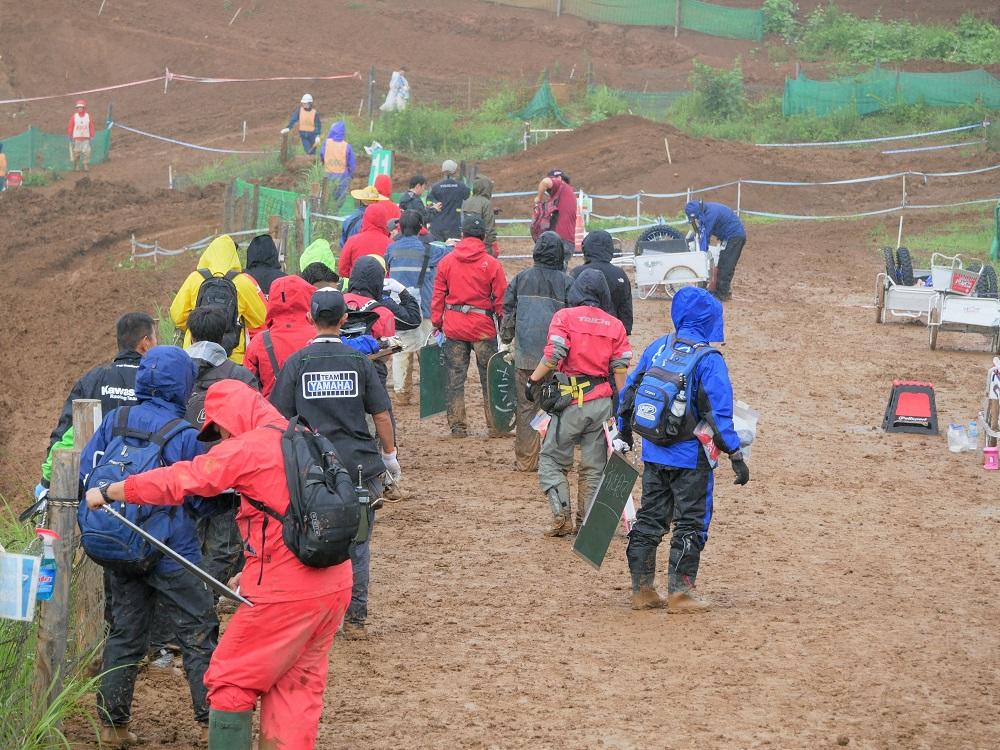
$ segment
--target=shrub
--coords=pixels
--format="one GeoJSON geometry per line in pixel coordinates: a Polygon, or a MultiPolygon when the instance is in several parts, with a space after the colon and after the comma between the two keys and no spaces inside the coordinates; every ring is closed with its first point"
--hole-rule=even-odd
{"type": "Polygon", "coordinates": [[[693,105],[696,113],[704,117],[730,120],[742,114],[746,107],[746,100],[742,72],[738,58],[732,70],[717,69],[694,61],[690,81],[693,92],[693,105]]]}
{"type": "Polygon", "coordinates": [[[629,103],[615,91],[604,85],[600,85],[590,89],[586,96],[586,106],[589,111],[588,119],[595,121],[627,113],[629,109],[629,103]]]}
{"type": "Polygon", "coordinates": [[[986,129],[986,137],[988,149],[995,152],[1000,152],[1000,121],[994,120],[986,129]]]}
{"type": "Polygon", "coordinates": [[[796,16],[799,9],[794,0],[765,0],[762,9],[764,20],[764,33],[779,35],[787,41],[792,41],[796,38],[799,26],[796,16]]]}

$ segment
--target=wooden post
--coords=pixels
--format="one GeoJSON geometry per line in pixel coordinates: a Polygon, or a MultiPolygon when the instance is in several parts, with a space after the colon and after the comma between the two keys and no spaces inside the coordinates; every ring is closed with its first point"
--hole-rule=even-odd
{"type": "Polygon", "coordinates": [[[594,86],[594,72],[593,65],[592,61],[588,61],[586,79],[587,77],[587,88],[589,92],[594,86]]]}
{"type": "Polygon", "coordinates": [[[372,65],[370,71],[368,84],[367,101],[367,109],[368,119],[372,120],[374,98],[375,82],[376,70],[374,65],[372,65]]]}
{"type": "Polygon", "coordinates": [[[672,165],[672,158],[667,137],[664,137],[664,142],[667,156],[668,160],[668,164],[672,165]]]}
{"type": "MultiPolygon", "coordinates": [[[[304,217],[303,212],[304,202],[296,200],[295,203],[295,237],[297,242],[302,243],[304,240],[304,217]]],[[[305,246],[304,243],[302,246],[304,251],[305,246]]]]}
{"type": "MultiPolygon", "coordinates": [[[[80,549],[76,549],[75,584],[71,592],[71,612],[70,621],[73,633],[71,656],[74,660],[80,659],[98,647],[105,635],[103,614],[105,605],[104,594],[103,569],[87,557],[80,549]]],[[[74,399],[72,406],[73,410],[74,450],[82,451],[99,427],[102,419],[102,408],[100,399],[74,399]]]]}
{"type": "Polygon", "coordinates": [[[54,544],[57,573],[52,598],[40,604],[39,629],[37,639],[33,690],[34,704],[41,716],[62,690],[67,646],[73,556],[78,540],[77,519],[77,500],[79,485],[80,451],[76,449],[60,449],[53,452],[51,483],[49,495],[49,527],[61,537],[54,544]]]}
{"type": "Polygon", "coordinates": [[[556,2],[555,13],[556,17],[560,17],[562,12],[562,0],[556,0],[556,2]]]}
{"type": "Polygon", "coordinates": [[[281,228],[282,219],[280,215],[270,215],[268,218],[268,233],[276,242],[279,236],[281,228]]]}
{"type": "Polygon", "coordinates": [[[742,180],[738,179],[737,182],[737,190],[736,213],[738,217],[741,212],[741,206],[742,190],[741,192],[742,184],[742,180]]]}
{"type": "Polygon", "coordinates": [[[679,34],[679,30],[681,22],[681,0],[676,0],[675,5],[675,15],[674,34],[675,40],[679,34]]]}
{"type": "Polygon", "coordinates": [[[286,164],[289,160],[289,133],[283,133],[282,136],[280,148],[280,154],[279,154],[282,164],[286,164]]]}

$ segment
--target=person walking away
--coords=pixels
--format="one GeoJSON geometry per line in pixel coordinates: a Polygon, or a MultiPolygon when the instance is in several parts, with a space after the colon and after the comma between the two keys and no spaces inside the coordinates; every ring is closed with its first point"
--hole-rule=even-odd
{"type": "Polygon", "coordinates": [[[306,268],[302,270],[300,277],[316,289],[325,287],[336,288],[341,288],[341,280],[339,275],[325,264],[321,262],[314,262],[309,264],[306,268]]]}
{"type": "MultiPolygon", "coordinates": [[[[341,341],[340,330],[347,318],[347,304],[342,292],[324,288],[314,293],[311,301],[310,318],[317,328],[317,336],[311,344],[291,356],[282,369],[270,400],[278,410],[287,417],[298,415],[312,428],[331,441],[341,462],[357,482],[358,468],[373,500],[381,498],[385,481],[399,482],[402,474],[398,461],[389,398],[370,360],[341,341]],[[373,420],[378,442],[369,430],[366,414],[373,420]]],[[[352,545],[353,587],[343,627],[344,637],[362,639],[366,637],[370,572],[371,537],[367,542],[352,545]]],[[[369,505],[369,527],[373,528],[375,516],[369,505]]]]}
{"type": "Polygon", "coordinates": [[[347,191],[356,166],[355,156],[352,147],[345,139],[346,127],[343,121],[338,121],[332,124],[321,149],[321,158],[323,162],[326,179],[336,184],[334,198],[335,204],[339,205],[347,191]]]}
{"type": "Polygon", "coordinates": [[[454,178],[459,169],[455,161],[448,159],[442,163],[443,179],[433,185],[428,195],[428,204],[431,214],[429,231],[433,238],[442,242],[460,237],[461,232],[461,205],[470,195],[469,187],[454,178]]]}
{"type": "Polygon", "coordinates": [[[538,402],[541,384],[555,372],[562,403],[554,405],[539,456],[538,471],[539,485],[547,497],[554,517],[553,525],[543,533],[549,537],[560,537],[574,533],[574,519],[571,515],[570,490],[567,475],[573,465],[575,445],[580,445],[579,485],[576,510],[576,528],[581,525],[595,496],[608,455],[605,425],[613,415],[614,394],[624,386],[632,351],[621,321],[604,311],[610,296],[604,275],[594,269],[586,269],[573,283],[569,293],[569,307],[556,312],[550,325],[544,355],[528,380],[524,393],[529,401],[538,402]]]}
{"type": "Polygon", "coordinates": [[[555,231],[565,243],[567,265],[575,250],[575,241],[577,210],[576,196],[570,184],[569,177],[560,169],[553,169],[540,181],[535,201],[535,216],[547,217],[540,228],[541,231],[555,231]]]}
{"type": "MultiPolygon", "coordinates": [[[[378,201],[367,207],[362,217],[361,231],[351,237],[341,249],[337,270],[341,278],[350,278],[354,264],[359,257],[372,254],[383,256],[390,243],[388,223],[392,210],[399,207],[380,197],[378,201]]],[[[364,190],[374,191],[373,187],[364,190]]]]}
{"type": "Polygon", "coordinates": [[[428,208],[425,204],[422,197],[427,188],[427,180],[425,176],[421,174],[416,174],[409,179],[409,189],[403,195],[398,203],[401,213],[407,210],[412,210],[418,212],[425,227],[427,226],[430,216],[428,208]]]}
{"type": "MultiPolygon", "coordinates": [[[[225,380],[237,380],[255,389],[259,388],[257,378],[248,369],[229,360],[222,344],[226,326],[226,315],[224,309],[214,306],[206,306],[193,311],[188,319],[193,344],[186,350],[197,368],[193,389],[187,403],[186,419],[200,431],[206,420],[204,408],[207,391],[215,383],[225,380]]],[[[235,521],[238,499],[230,492],[211,499],[214,512],[200,519],[198,531],[204,558],[203,568],[219,581],[227,581],[241,569],[243,564],[242,543],[235,521]]]]}
{"type": "Polygon", "coordinates": [[[385,257],[390,277],[404,286],[420,304],[421,322],[417,329],[397,331],[404,348],[402,352],[394,354],[392,358],[393,384],[397,404],[408,405],[412,398],[412,385],[415,354],[426,342],[431,332],[431,303],[438,264],[448,251],[442,243],[424,242],[420,236],[423,225],[422,215],[417,210],[404,210],[401,220],[402,235],[387,248],[385,257]]]}
{"type": "Polygon", "coordinates": [[[394,219],[399,219],[401,215],[401,208],[392,200],[392,183],[391,176],[387,174],[380,174],[375,176],[372,185],[378,192],[388,203],[382,207],[386,212],[387,221],[394,219]]]}
{"type": "Polygon", "coordinates": [[[3,152],[3,143],[0,141],[0,192],[6,191],[6,186],[8,167],[7,156],[3,152]]]}
{"type": "MultiPolygon", "coordinates": [[[[247,350],[244,365],[258,380],[265,398],[270,395],[280,369],[291,355],[306,346],[316,335],[316,328],[308,319],[310,299],[315,290],[308,282],[296,276],[285,276],[275,281],[272,286],[272,293],[268,301],[265,329],[261,334],[253,338],[247,350]]],[[[326,269],[324,264],[316,264],[326,269]]]]}
{"type": "Polygon", "coordinates": [[[70,141],[70,157],[74,171],[89,171],[89,165],[91,153],[91,141],[95,134],[94,124],[89,113],[86,109],[86,101],[80,98],[75,104],[75,111],[71,116],[67,130],[67,135],[70,141]]]}
{"type": "Polygon", "coordinates": [[[668,363],[688,358],[694,365],[684,383],[691,418],[681,424],[681,432],[668,442],[643,438],[642,504],[629,536],[626,555],[632,580],[632,609],[658,608],[665,605],[655,589],[656,553],[663,536],[673,525],[668,566],[668,611],[681,613],[704,611],[709,605],[694,593],[702,549],[706,543],[713,511],[714,471],[698,439],[694,437],[693,426],[703,420],[712,428],[714,445],[729,456],[738,486],[749,482],[750,473],[740,451],[740,441],[732,423],[733,392],[723,355],[708,346],[715,330],[722,328],[723,306],[704,289],[684,286],[672,300],[671,316],[676,333],[662,336],[647,347],[623,388],[620,411],[621,438],[631,444],[635,393],[641,383],[660,384],[668,363]]]}
{"type": "Polygon", "coordinates": [[[230,352],[229,357],[237,364],[242,364],[249,334],[261,328],[265,322],[266,308],[260,290],[253,278],[243,272],[236,244],[229,235],[221,235],[211,242],[199,259],[196,270],[187,277],[171,303],[170,310],[171,318],[177,328],[185,332],[184,345],[189,347],[191,339],[187,326],[188,317],[194,308],[207,304],[219,304],[227,309],[230,320],[224,344],[230,352]]]}
{"type": "MultiPolygon", "coordinates": [[[[213,385],[206,394],[203,439],[222,441],[197,459],[135,475],[107,487],[108,498],[132,503],[180,505],[189,494],[212,497],[231,488],[242,496],[236,523],[245,537],[246,566],[230,583],[255,605],[239,607],[229,622],[205,676],[210,711],[209,747],[215,750],[250,750],[253,712],[260,702],[260,748],[313,748],[322,711],[330,648],[349,601],[352,569],[349,561],[323,568],[306,567],[285,544],[280,524],[250,502],[256,498],[277,514],[288,513],[289,485],[281,443],[288,422],[258,393],[241,382],[226,380],[213,385]]],[[[105,501],[97,491],[87,493],[87,506],[97,509],[105,501]]]]}
{"type": "Polygon", "coordinates": [[[322,132],[322,127],[320,115],[313,106],[313,96],[307,93],[302,96],[299,107],[293,112],[286,127],[280,132],[284,135],[297,128],[304,151],[307,155],[315,154],[316,144],[322,132]]]}
{"type": "Polygon", "coordinates": [[[497,322],[502,316],[507,282],[501,263],[487,253],[484,242],[485,228],[479,216],[468,216],[462,223],[462,240],[439,262],[432,300],[432,326],[445,334],[444,353],[447,369],[447,417],[452,436],[464,438],[468,433],[465,403],[465,386],[471,353],[475,353],[481,384],[487,425],[491,437],[503,436],[494,427],[488,403],[487,365],[491,356],[497,352],[497,322]]]}
{"type": "Polygon", "coordinates": [[[513,362],[516,372],[515,469],[524,472],[537,470],[540,444],[539,434],[530,424],[539,408],[525,397],[525,392],[529,378],[544,354],[550,324],[556,312],[568,306],[569,292],[573,281],[564,271],[564,249],[561,238],[553,232],[545,232],[538,238],[533,251],[533,267],[520,272],[510,282],[505,293],[503,323],[500,332],[501,340],[506,344],[513,342],[513,362]]]}
{"type": "Polygon", "coordinates": [[[480,175],[473,180],[472,195],[462,203],[461,209],[463,218],[468,215],[476,215],[482,219],[485,229],[484,243],[489,253],[495,257],[500,256],[500,249],[497,240],[497,234],[495,218],[496,212],[492,203],[493,181],[486,176],[480,175]]]}
{"type": "Polygon", "coordinates": [[[327,266],[330,270],[335,272],[337,267],[337,257],[333,250],[329,241],[323,238],[317,238],[310,243],[303,252],[299,259],[299,264],[300,272],[304,272],[306,268],[314,263],[321,263],[327,266]]]}
{"type": "Polygon", "coordinates": [[[623,323],[627,335],[631,335],[633,324],[633,308],[631,284],[626,274],[611,262],[614,255],[613,237],[603,229],[590,232],[585,236],[582,247],[585,264],[570,271],[573,278],[577,278],[583,269],[594,268],[604,274],[610,290],[611,298],[611,308],[607,311],[623,323]]]}
{"type": "Polygon", "coordinates": [[[404,110],[408,104],[410,97],[410,87],[405,75],[407,68],[402,65],[397,71],[393,71],[391,75],[388,94],[384,102],[380,107],[380,111],[387,112],[400,112],[404,110]]]}
{"type": "Polygon", "coordinates": [[[714,236],[723,244],[718,263],[716,283],[714,294],[720,301],[727,301],[732,298],[731,289],[737,265],[746,242],[746,230],[738,215],[731,209],[723,204],[700,201],[689,201],[685,206],[685,213],[692,225],[693,232],[688,235],[689,240],[697,238],[699,249],[704,252],[708,251],[710,237],[714,236]]]}
{"type": "Polygon", "coordinates": [[[247,264],[246,273],[254,279],[263,293],[266,301],[270,292],[270,288],[273,281],[286,275],[280,266],[278,250],[270,234],[263,234],[255,237],[250,243],[247,249],[247,264]]]}
{"type": "MultiPolygon", "coordinates": [[[[148,573],[138,574],[108,569],[112,594],[113,623],[104,649],[102,671],[97,696],[102,742],[111,746],[134,745],[139,739],[129,729],[134,686],[140,660],[147,653],[156,602],[163,604],[168,625],[181,649],[196,721],[202,724],[202,736],[207,735],[208,708],[204,676],[218,639],[219,626],[211,591],[170,557],[162,557],[148,573]]],[[[196,430],[182,420],[195,379],[195,365],[185,352],[174,346],[155,346],[140,360],[135,381],[137,404],[116,409],[107,414],[81,455],[81,479],[86,487],[86,478],[109,446],[123,439],[128,446],[143,446],[150,442],[135,435],[167,434],[159,456],[165,465],[190,461],[203,452],[196,430]],[[124,420],[127,433],[118,426],[124,420]]],[[[189,514],[203,512],[196,501],[187,501],[183,510],[156,507],[142,525],[179,554],[196,565],[203,560],[195,525],[189,514]]],[[[108,486],[88,490],[99,499],[108,499],[108,486]]]]}

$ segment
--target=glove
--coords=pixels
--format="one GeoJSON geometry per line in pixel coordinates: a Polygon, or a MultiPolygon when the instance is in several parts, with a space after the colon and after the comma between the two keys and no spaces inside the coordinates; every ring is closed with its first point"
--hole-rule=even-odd
{"type": "Polygon", "coordinates": [[[750,471],[748,466],[744,460],[741,453],[737,453],[730,456],[733,469],[736,475],[735,485],[746,485],[750,480],[750,471]]]}
{"type": "Polygon", "coordinates": [[[40,501],[46,498],[50,489],[43,484],[39,482],[34,489],[34,496],[36,501],[40,501]]]}
{"type": "Polygon", "coordinates": [[[631,451],[633,446],[620,437],[617,437],[612,442],[612,446],[615,451],[623,454],[631,451]]]}
{"type": "Polygon", "coordinates": [[[383,285],[383,290],[387,292],[399,294],[406,290],[406,287],[396,279],[386,278],[383,285]]]}
{"type": "Polygon", "coordinates": [[[532,403],[536,403],[538,399],[538,389],[541,385],[540,383],[529,378],[526,384],[524,393],[526,400],[532,403]]]}
{"type": "Polygon", "coordinates": [[[393,451],[392,453],[386,454],[382,454],[381,457],[387,471],[394,482],[401,481],[402,473],[401,467],[397,458],[397,451],[393,451]]]}
{"type": "Polygon", "coordinates": [[[287,128],[283,128],[280,132],[280,134],[285,135],[289,133],[290,131],[290,129],[286,127],[287,128]]]}

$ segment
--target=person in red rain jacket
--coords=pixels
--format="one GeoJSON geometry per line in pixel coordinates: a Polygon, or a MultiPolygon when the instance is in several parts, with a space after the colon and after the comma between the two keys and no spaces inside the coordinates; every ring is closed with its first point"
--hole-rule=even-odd
{"type": "Polygon", "coordinates": [[[361,230],[347,240],[341,250],[337,271],[341,278],[350,278],[355,260],[365,255],[375,255],[384,256],[387,248],[391,241],[387,225],[394,208],[398,213],[398,207],[390,201],[379,201],[368,206],[362,217],[361,230]]]}
{"type": "Polygon", "coordinates": [[[200,438],[222,440],[199,458],[131,476],[124,481],[87,492],[86,500],[91,510],[102,506],[107,498],[141,504],[180,505],[186,496],[213,497],[232,488],[243,496],[236,521],[244,540],[246,567],[230,583],[255,605],[241,605],[230,621],[205,675],[210,710],[209,741],[212,747],[250,750],[252,714],[259,698],[261,708],[260,747],[313,748],[322,711],[330,646],[350,601],[352,581],[351,561],[324,568],[306,567],[284,544],[280,525],[272,519],[265,534],[268,517],[246,501],[254,497],[282,515],[288,510],[289,494],[281,442],[288,421],[258,393],[245,384],[228,379],[209,387],[205,397],[206,420],[200,438]]]}
{"type": "Polygon", "coordinates": [[[382,173],[374,178],[373,185],[380,195],[387,199],[389,205],[385,207],[387,222],[393,219],[400,219],[402,211],[392,198],[392,185],[391,176],[382,173]]]}
{"type": "Polygon", "coordinates": [[[543,357],[527,382],[525,392],[526,399],[537,403],[539,386],[555,371],[567,377],[569,385],[561,392],[572,399],[563,410],[552,414],[540,451],[538,467],[539,484],[549,501],[555,523],[545,532],[545,536],[556,537],[574,533],[574,520],[570,514],[570,490],[566,475],[573,465],[575,445],[580,445],[579,486],[576,519],[577,525],[582,524],[587,511],[586,505],[595,495],[609,454],[604,426],[613,414],[612,377],[618,393],[623,389],[632,352],[623,324],[606,311],[610,306],[610,293],[605,276],[598,270],[585,268],[570,288],[567,307],[557,311],[552,318],[543,357]]]}
{"type": "Polygon", "coordinates": [[[245,355],[244,366],[255,375],[261,384],[263,396],[268,397],[274,385],[278,371],[293,353],[305,347],[316,335],[316,328],[307,318],[311,298],[316,289],[298,276],[284,276],[272,281],[265,320],[265,331],[251,340],[245,355]]]}
{"type": "Polygon", "coordinates": [[[91,141],[95,134],[94,122],[86,108],[86,103],[84,99],[76,100],[74,113],[71,117],[67,129],[67,135],[70,140],[70,153],[75,172],[81,168],[85,171],[89,171],[89,164],[91,153],[91,141]]]}
{"type": "Polygon", "coordinates": [[[488,253],[484,244],[485,226],[480,216],[468,215],[462,221],[462,238],[439,263],[432,299],[432,326],[445,334],[444,353],[447,366],[447,414],[452,437],[465,437],[468,433],[464,393],[470,357],[474,351],[480,375],[487,423],[491,437],[500,436],[493,426],[487,398],[488,393],[486,372],[489,358],[498,351],[497,324],[503,313],[503,301],[507,285],[505,274],[499,261],[488,253]]]}

